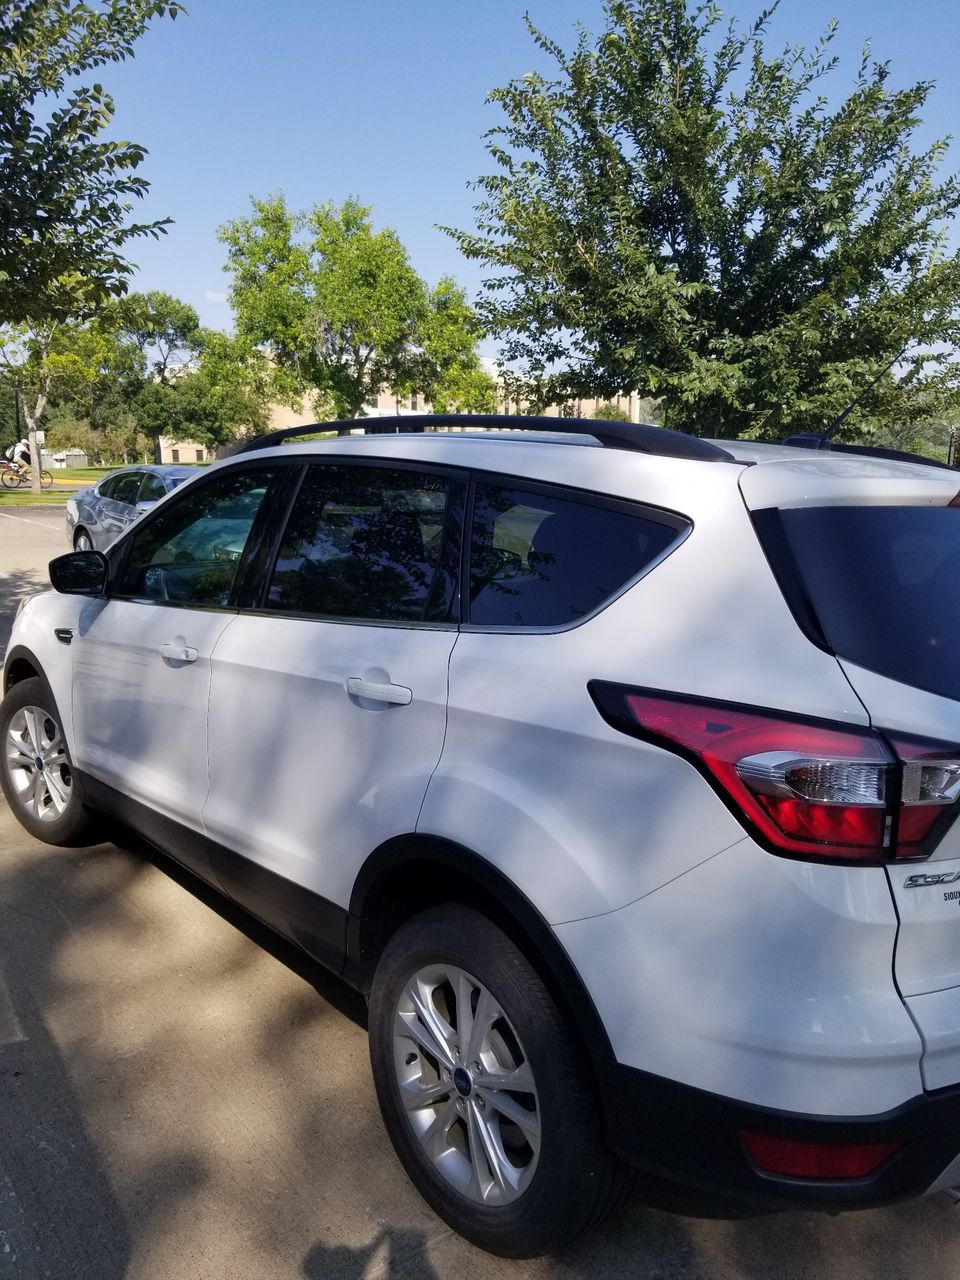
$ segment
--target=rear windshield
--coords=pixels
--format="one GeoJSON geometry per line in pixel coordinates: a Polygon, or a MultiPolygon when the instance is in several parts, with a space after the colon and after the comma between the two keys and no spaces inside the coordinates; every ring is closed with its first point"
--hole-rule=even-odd
{"type": "Polygon", "coordinates": [[[896,680],[952,699],[960,699],[960,508],[930,507],[847,506],[779,511],[780,524],[824,637],[837,656],[896,680]]]}

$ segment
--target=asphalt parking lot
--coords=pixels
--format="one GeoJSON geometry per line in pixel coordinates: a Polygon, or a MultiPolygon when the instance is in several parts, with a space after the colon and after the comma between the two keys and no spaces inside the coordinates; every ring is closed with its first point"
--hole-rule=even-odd
{"type": "MultiPolygon", "coordinates": [[[[82,850],[52,850],[22,833],[0,800],[0,1277],[21,1280],[337,1280],[341,1277],[428,1277],[503,1280],[589,1276],[591,1280],[762,1280],[932,1279],[960,1275],[960,1212],[939,1199],[858,1214],[756,1213],[728,1203],[648,1183],[613,1221],[561,1257],[517,1264],[488,1257],[454,1236],[421,1201],[403,1175],[381,1128],[367,1063],[362,1001],[132,837],[82,850]]],[[[19,596],[44,584],[46,561],[67,548],[61,512],[0,512],[1,645],[19,596]]]]}

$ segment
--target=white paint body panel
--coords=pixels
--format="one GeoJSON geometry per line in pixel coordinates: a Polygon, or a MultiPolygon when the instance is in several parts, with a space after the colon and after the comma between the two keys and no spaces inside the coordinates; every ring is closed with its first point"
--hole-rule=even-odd
{"type": "Polygon", "coordinates": [[[960,987],[955,986],[948,989],[929,992],[906,999],[906,1005],[915,1022],[923,1040],[924,1050],[921,1066],[925,1089],[934,1090],[956,1084],[960,1076],[960,987]]]}
{"type": "Polygon", "coordinates": [[[274,872],[346,908],[361,863],[384,839],[414,831],[427,783],[443,748],[448,661],[457,633],[451,630],[363,625],[242,615],[225,631],[214,653],[210,703],[210,789],[202,819],[210,837],[274,872]],[[376,705],[349,695],[345,683],[352,678],[401,685],[413,693],[409,705],[376,705]]]}
{"type": "Polygon", "coordinates": [[[36,659],[48,681],[62,719],[64,732],[68,743],[73,744],[72,697],[73,646],[64,645],[57,640],[55,634],[56,629],[63,628],[76,632],[82,612],[89,603],[84,597],[60,595],[51,589],[28,599],[16,619],[7,648],[7,654],[18,645],[24,646],[36,659]]]}
{"type": "MultiPolygon", "coordinates": [[[[931,1090],[960,1082],[960,882],[908,888],[911,877],[917,874],[938,875],[960,872],[960,822],[954,823],[925,862],[889,866],[888,873],[900,921],[894,963],[896,981],[925,1044],[922,1065],[925,1086],[931,1090]]],[[[886,730],[960,745],[960,703],[902,683],[844,661],[845,672],[871,712],[875,725],[886,730]]]]}
{"type": "Polygon", "coordinates": [[[890,962],[898,924],[882,868],[819,867],[770,855],[746,838],[695,869],[618,912],[559,926],[556,931],[592,994],[621,1062],[728,1097],[780,1109],[837,1116],[881,1113],[922,1092],[919,1037],[891,979],[890,962]]]}
{"type": "Polygon", "coordinates": [[[123,600],[90,601],[83,610],[73,643],[73,758],[79,768],[139,802],[198,831],[207,788],[207,709],[210,679],[210,658],[219,636],[234,619],[234,614],[123,600]],[[164,659],[159,649],[166,643],[197,650],[197,661],[185,663],[164,659]]]}

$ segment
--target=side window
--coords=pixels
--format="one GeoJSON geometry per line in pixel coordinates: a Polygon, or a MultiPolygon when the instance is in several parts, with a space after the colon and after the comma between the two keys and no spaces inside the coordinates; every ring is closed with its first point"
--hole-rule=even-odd
{"type": "Polygon", "coordinates": [[[177,604],[220,607],[228,603],[240,560],[273,473],[265,468],[240,472],[229,472],[171,501],[135,533],[116,590],[117,595],[152,598],[177,604]]]}
{"type": "Polygon", "coordinates": [[[113,491],[117,483],[123,477],[112,476],[103,480],[97,485],[96,490],[99,497],[106,498],[112,497],[113,491]]]}
{"type": "Polygon", "coordinates": [[[153,473],[146,473],[138,497],[138,502],[157,501],[166,495],[166,488],[161,477],[153,473]]]}
{"type": "Polygon", "coordinates": [[[143,472],[131,472],[119,476],[114,483],[110,496],[113,500],[131,506],[136,504],[138,491],[143,477],[143,472]]]}
{"type": "Polygon", "coordinates": [[[494,485],[476,486],[470,554],[469,622],[474,625],[548,627],[573,623],[597,609],[677,539],[678,527],[620,509],[494,485]]]}
{"type": "Polygon", "coordinates": [[[445,477],[422,472],[362,466],[318,465],[310,468],[296,500],[283,540],[269,589],[267,607],[280,611],[339,618],[410,621],[439,620],[447,618],[454,587],[453,576],[440,566],[451,486],[445,477]]]}

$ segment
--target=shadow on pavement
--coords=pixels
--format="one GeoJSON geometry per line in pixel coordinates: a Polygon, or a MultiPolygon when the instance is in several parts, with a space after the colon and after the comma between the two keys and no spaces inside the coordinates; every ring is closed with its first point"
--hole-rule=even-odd
{"type": "Polygon", "coordinates": [[[50,995],[49,963],[56,954],[66,923],[62,917],[38,909],[30,884],[13,880],[0,885],[0,1180],[0,1276],[16,1276],[18,1280],[66,1276],[84,1280],[113,1280],[125,1274],[131,1250],[126,1221],[87,1135],[73,1087],[45,1022],[45,1004],[50,995]]]}
{"type": "Polygon", "coordinates": [[[558,1257],[516,1263],[483,1254],[452,1233],[422,1203],[398,1166],[381,1127],[366,1060],[363,1001],[332,976],[140,840],[117,831],[122,846],[57,851],[19,837],[4,812],[0,860],[0,1278],[6,1280],[296,1280],[439,1280],[775,1280],[923,1280],[960,1273],[960,1218],[937,1201],[835,1217],[805,1212],[762,1212],[646,1178],[620,1213],[558,1257]],[[170,880],[183,885],[189,894],[171,893],[170,880]]]}
{"type": "Polygon", "coordinates": [[[127,853],[152,864],[165,875],[180,885],[259,948],[312,986],[324,1001],[365,1031],[367,1026],[367,1010],[364,998],[330,971],[207,884],[200,878],[129,830],[112,824],[105,824],[103,832],[105,838],[127,853]]]}
{"type": "Polygon", "coordinates": [[[367,1245],[359,1248],[318,1244],[312,1248],[304,1261],[303,1274],[306,1280],[360,1280],[372,1274],[387,1280],[392,1280],[401,1275],[416,1275],[419,1280],[437,1280],[437,1274],[425,1255],[426,1239],[419,1233],[391,1230],[382,1232],[367,1245]],[[416,1270],[408,1269],[412,1262],[416,1270]]]}
{"type": "Polygon", "coordinates": [[[40,581],[38,574],[20,570],[4,573],[0,579],[0,659],[5,652],[9,639],[17,608],[22,598],[41,590],[50,584],[40,581]]]}

